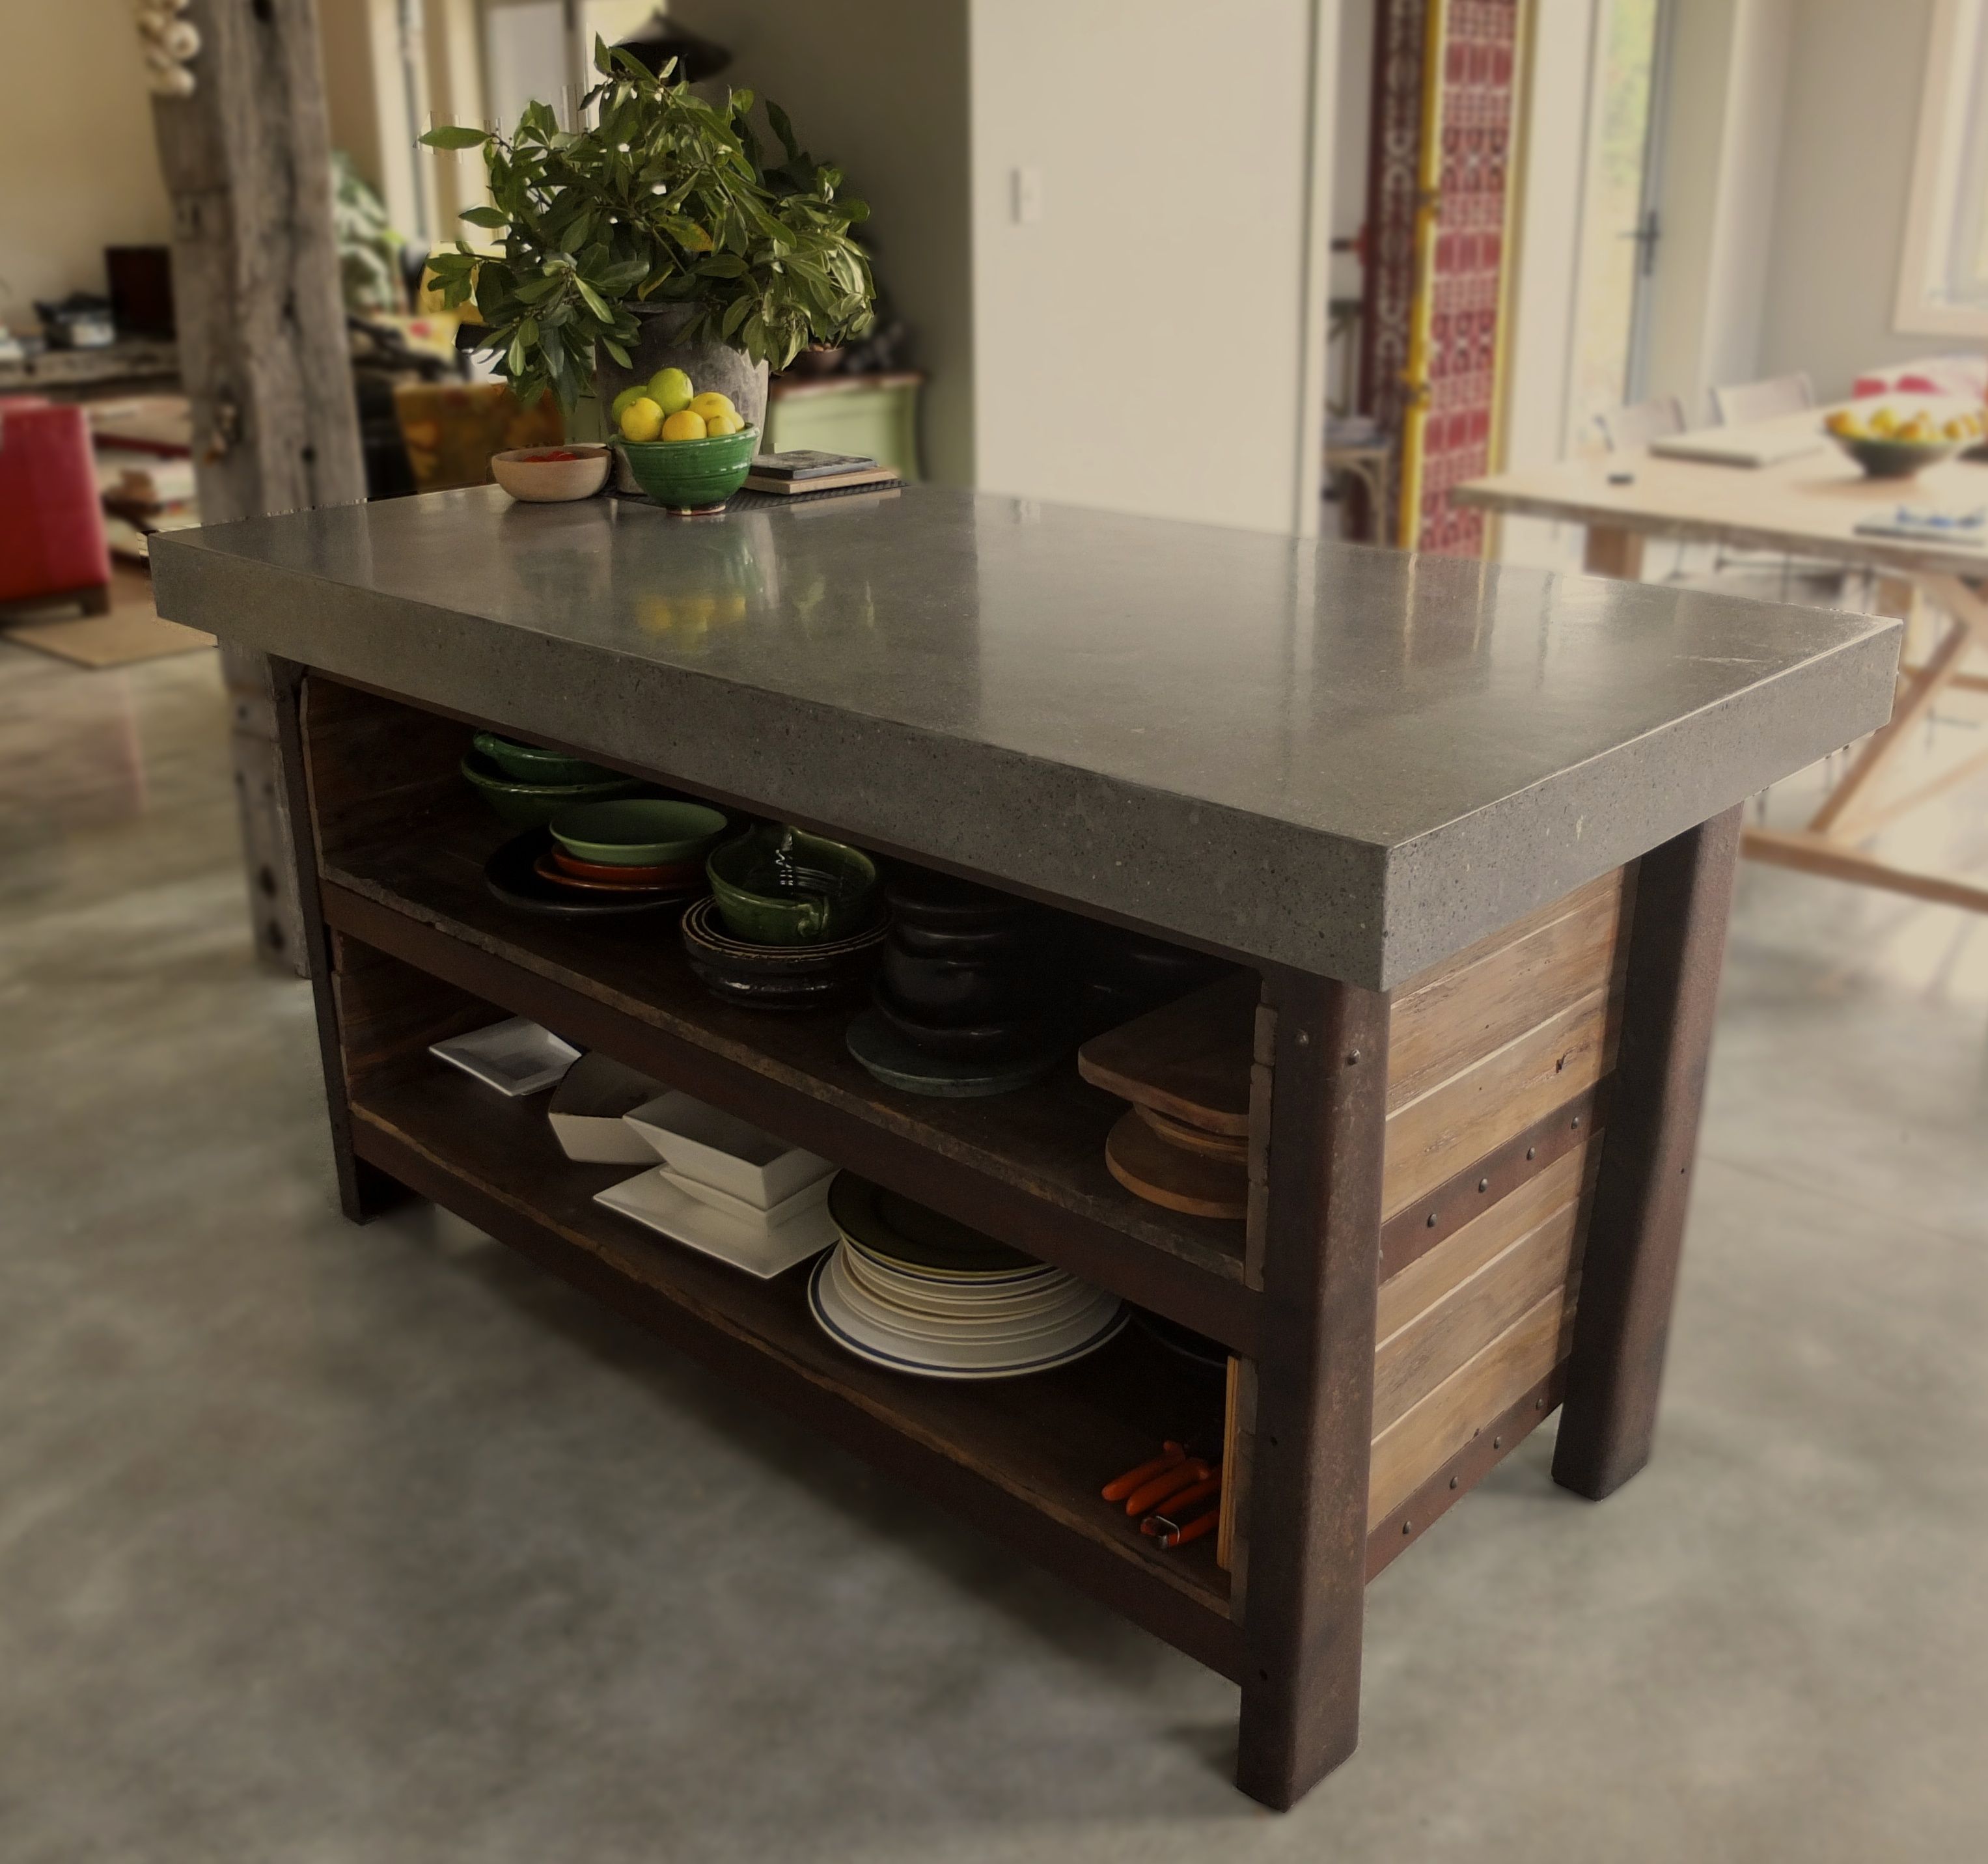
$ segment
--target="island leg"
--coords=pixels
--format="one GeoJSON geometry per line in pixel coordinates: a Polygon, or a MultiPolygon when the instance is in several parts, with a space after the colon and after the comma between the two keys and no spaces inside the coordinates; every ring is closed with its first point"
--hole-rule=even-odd
{"type": "Polygon", "coordinates": [[[343,1043],[340,1034],[334,980],[335,961],[332,937],[323,916],[316,870],[316,843],[303,750],[300,712],[305,669],[294,663],[272,659],[270,666],[283,796],[289,820],[289,846],[293,852],[303,947],[313,997],[336,1184],[342,1213],[352,1222],[363,1223],[407,1200],[414,1194],[390,1175],[357,1155],[353,1143],[343,1043]]]}
{"type": "Polygon", "coordinates": [[[1354,1748],[1357,1736],[1389,1009],[1386,996],[1297,973],[1268,975],[1266,991],[1276,1016],[1253,1461],[1250,1476],[1243,1627],[1246,1650],[1236,1778],[1239,1789],[1274,1808],[1286,1809],[1354,1748]]]}
{"type": "Polygon", "coordinates": [[[1641,1469],[1649,1457],[1678,1271],[1741,826],[1737,806],[1651,852],[1641,859],[1625,984],[1619,1055],[1584,1258],[1553,1476],[1562,1486],[1598,1501],[1609,1495],[1641,1469]]]}

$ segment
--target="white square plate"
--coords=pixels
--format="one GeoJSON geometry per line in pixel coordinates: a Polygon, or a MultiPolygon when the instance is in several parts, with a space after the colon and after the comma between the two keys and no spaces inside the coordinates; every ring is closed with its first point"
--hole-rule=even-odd
{"type": "Polygon", "coordinates": [[[816,1204],[774,1227],[750,1224],[686,1194],[665,1177],[659,1167],[597,1193],[593,1200],[672,1239],[763,1279],[770,1278],[835,1244],[839,1235],[823,1204],[816,1204]]]}
{"type": "Polygon", "coordinates": [[[582,1052],[528,1018],[515,1018],[431,1045],[429,1052],[511,1098],[525,1097],[556,1084],[579,1058],[582,1052]]]}

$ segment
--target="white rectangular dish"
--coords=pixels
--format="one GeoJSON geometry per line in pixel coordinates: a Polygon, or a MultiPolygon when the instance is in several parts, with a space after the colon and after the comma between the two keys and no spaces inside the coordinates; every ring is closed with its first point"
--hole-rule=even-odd
{"type": "Polygon", "coordinates": [[[509,1097],[521,1098],[541,1091],[560,1082],[583,1052],[528,1018],[514,1018],[431,1045],[429,1052],[509,1097]]]}
{"type": "Polygon", "coordinates": [[[770,1278],[835,1245],[839,1235],[823,1201],[817,1201],[778,1225],[746,1222],[687,1194],[665,1175],[666,1168],[661,1167],[597,1193],[593,1200],[665,1236],[764,1280],[770,1278]]]}
{"type": "Polygon", "coordinates": [[[682,1091],[671,1089],[623,1116],[673,1171],[765,1211],[833,1170],[830,1161],[796,1147],[682,1091]]]}
{"type": "Polygon", "coordinates": [[[645,1164],[654,1156],[644,1138],[626,1123],[622,1115],[658,1096],[662,1084],[596,1051],[582,1055],[554,1089],[547,1109],[549,1121],[566,1157],[577,1163],[645,1164]]]}
{"type": "Polygon", "coordinates": [[[689,1196],[758,1229],[776,1227],[806,1209],[824,1203],[833,1178],[833,1173],[818,1178],[777,1204],[763,1209],[727,1191],[688,1177],[666,1163],[657,1168],[668,1180],[689,1196]]]}

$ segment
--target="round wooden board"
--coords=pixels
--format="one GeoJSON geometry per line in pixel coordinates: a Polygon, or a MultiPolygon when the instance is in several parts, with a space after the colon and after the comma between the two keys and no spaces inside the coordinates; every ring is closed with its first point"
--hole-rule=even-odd
{"type": "Polygon", "coordinates": [[[1248,1140],[1207,1131],[1182,1121],[1158,1109],[1134,1103],[1134,1111],[1171,1146],[1246,1168],[1248,1140]]]}
{"type": "Polygon", "coordinates": [[[1247,1167],[1171,1144],[1134,1109],[1129,1109],[1111,1129],[1106,1142],[1105,1160],[1114,1177],[1134,1194],[1149,1201],[1188,1214],[1223,1219],[1241,1219],[1247,1214],[1247,1167]]]}

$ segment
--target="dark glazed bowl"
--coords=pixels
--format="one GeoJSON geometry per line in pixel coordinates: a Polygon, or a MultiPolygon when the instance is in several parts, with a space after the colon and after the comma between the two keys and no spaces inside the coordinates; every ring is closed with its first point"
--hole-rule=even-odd
{"type": "Polygon", "coordinates": [[[1039,1013],[1043,993],[1025,951],[1008,962],[977,963],[907,952],[895,937],[884,947],[881,979],[894,1008],[922,1023],[947,1027],[1016,1021],[1039,1013]]]}
{"type": "Polygon", "coordinates": [[[906,1042],[929,1055],[962,1062],[989,1062],[1028,1054],[1046,1046],[1056,1038],[1059,1028],[1055,1019],[1039,1015],[1012,1020],[945,1027],[929,1024],[906,1013],[880,984],[871,991],[872,1007],[887,1026],[906,1042]]]}

